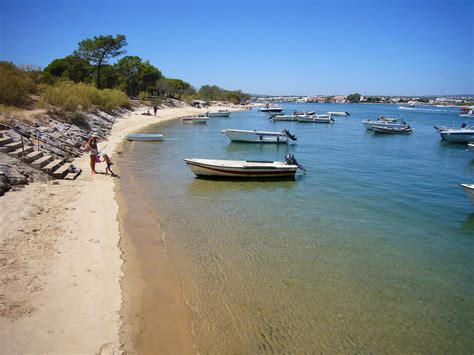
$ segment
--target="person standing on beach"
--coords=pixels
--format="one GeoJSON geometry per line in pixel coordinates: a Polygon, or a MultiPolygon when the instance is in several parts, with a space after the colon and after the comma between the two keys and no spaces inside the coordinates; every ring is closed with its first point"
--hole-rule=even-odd
{"type": "Polygon", "coordinates": [[[155,117],[156,116],[158,108],[156,105],[153,107],[154,113],[155,117]]]}
{"type": "Polygon", "coordinates": [[[86,144],[86,148],[89,152],[90,158],[90,163],[91,173],[93,174],[97,174],[96,170],[95,169],[96,160],[98,153],[97,141],[97,137],[93,134],[88,140],[86,144]]]}

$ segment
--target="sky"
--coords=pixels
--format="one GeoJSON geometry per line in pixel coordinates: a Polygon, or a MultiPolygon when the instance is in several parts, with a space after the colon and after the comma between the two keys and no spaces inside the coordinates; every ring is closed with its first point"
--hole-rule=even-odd
{"type": "Polygon", "coordinates": [[[358,93],[366,95],[429,95],[474,94],[474,32],[473,28],[474,1],[470,0],[292,0],[227,0],[157,0],[153,1],[109,0],[0,0],[0,60],[10,61],[18,65],[30,64],[45,67],[54,59],[69,55],[76,49],[78,41],[100,35],[126,34],[128,55],[137,55],[159,68],[165,76],[186,80],[197,88],[206,84],[216,85],[231,90],[239,89],[252,94],[285,95],[322,95],[358,93]]]}

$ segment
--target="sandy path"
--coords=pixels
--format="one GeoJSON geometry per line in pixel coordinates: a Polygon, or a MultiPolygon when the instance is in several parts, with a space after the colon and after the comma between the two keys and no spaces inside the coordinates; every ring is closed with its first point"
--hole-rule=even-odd
{"type": "MultiPolygon", "coordinates": [[[[45,184],[34,183],[20,191],[8,193],[0,199],[0,341],[2,353],[111,353],[119,351],[120,310],[122,301],[120,289],[121,268],[122,264],[119,247],[120,232],[117,218],[119,209],[115,195],[113,178],[105,175],[90,176],[88,165],[88,155],[76,160],[74,164],[85,171],[76,181],[56,181],[45,184]]],[[[158,116],[144,116],[137,112],[127,115],[116,123],[108,142],[99,143],[99,149],[106,143],[108,154],[113,153],[126,134],[154,123],[198,112],[192,108],[176,108],[159,111],[158,116]]]]}

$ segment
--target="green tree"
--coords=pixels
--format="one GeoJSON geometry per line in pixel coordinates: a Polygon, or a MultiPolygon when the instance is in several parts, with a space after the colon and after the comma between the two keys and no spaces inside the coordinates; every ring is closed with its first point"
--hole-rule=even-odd
{"type": "Polygon", "coordinates": [[[159,69],[155,67],[147,61],[141,63],[139,73],[139,90],[149,92],[155,87],[158,80],[163,77],[162,73],[159,69]]]}
{"type": "Polygon", "coordinates": [[[355,94],[351,94],[347,96],[346,100],[352,103],[359,103],[361,98],[361,95],[358,93],[353,93],[355,94]]]}
{"type": "Polygon", "coordinates": [[[138,87],[140,76],[140,70],[142,63],[141,57],[136,56],[125,56],[118,61],[115,65],[115,67],[120,76],[122,82],[122,86],[127,94],[130,96],[134,96],[138,95],[138,87]]]}
{"type": "Polygon", "coordinates": [[[180,99],[186,96],[192,95],[195,91],[195,90],[192,86],[192,85],[180,79],[175,79],[167,78],[169,91],[170,96],[180,99]]]}
{"type": "Polygon", "coordinates": [[[74,82],[86,82],[91,78],[92,68],[88,61],[75,55],[71,55],[66,57],[58,59],[53,60],[44,70],[44,72],[48,73],[55,77],[58,77],[68,79],[74,82]]]}
{"type": "Polygon", "coordinates": [[[101,67],[106,64],[109,59],[122,55],[127,51],[123,49],[127,44],[125,35],[118,34],[115,38],[110,35],[104,36],[95,36],[91,39],[86,39],[78,43],[78,49],[73,53],[76,55],[86,60],[91,63],[94,63],[97,67],[97,87],[101,88],[101,67]]]}

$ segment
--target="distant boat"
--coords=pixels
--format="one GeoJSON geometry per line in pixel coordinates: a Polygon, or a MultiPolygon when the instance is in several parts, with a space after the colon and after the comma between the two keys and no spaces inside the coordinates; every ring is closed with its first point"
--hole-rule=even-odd
{"type": "Polygon", "coordinates": [[[338,112],[328,112],[326,113],[332,116],[350,116],[350,114],[346,111],[342,111],[338,112]]]}
{"type": "Polygon", "coordinates": [[[455,143],[467,143],[474,142],[474,127],[470,127],[466,126],[466,127],[459,129],[454,129],[438,130],[443,140],[455,143]]]}
{"type": "Polygon", "coordinates": [[[205,115],[197,115],[193,116],[190,116],[182,118],[181,121],[183,123],[199,124],[208,123],[206,122],[210,119],[205,115]]]}
{"type": "Polygon", "coordinates": [[[472,142],[470,143],[468,143],[468,148],[470,149],[474,149],[474,143],[472,142]]]}
{"type": "Polygon", "coordinates": [[[273,113],[279,113],[283,111],[283,108],[277,107],[265,107],[260,109],[260,112],[273,113]]]}
{"type": "Polygon", "coordinates": [[[298,116],[296,115],[272,115],[274,116],[270,116],[270,120],[271,119],[274,121],[296,121],[298,120],[298,116]]]}
{"type": "Polygon", "coordinates": [[[126,139],[130,141],[145,141],[149,142],[160,141],[163,139],[163,135],[161,134],[140,134],[136,133],[138,134],[127,134],[126,139]]]}
{"type": "Polygon", "coordinates": [[[474,118],[474,111],[472,107],[462,107],[461,110],[460,114],[459,112],[459,117],[461,117],[474,118]]]}
{"type": "Polygon", "coordinates": [[[229,110],[219,110],[216,112],[209,112],[207,113],[208,117],[229,117],[231,113],[229,110]]]}
{"type": "Polygon", "coordinates": [[[462,188],[463,186],[464,191],[471,201],[472,202],[474,203],[474,184],[459,184],[462,188]]]}
{"type": "Polygon", "coordinates": [[[326,123],[330,124],[335,122],[335,120],[330,116],[332,115],[299,115],[297,119],[298,122],[317,123],[326,123]]]}
{"type": "Polygon", "coordinates": [[[235,142],[263,143],[282,143],[287,144],[291,140],[296,141],[297,137],[293,135],[286,129],[281,132],[272,132],[251,130],[226,129],[221,131],[224,134],[232,141],[235,142]]]}
{"type": "Polygon", "coordinates": [[[376,133],[396,134],[403,133],[411,133],[412,131],[410,125],[406,125],[399,127],[390,126],[384,125],[372,125],[372,130],[376,133]]]}
{"type": "Polygon", "coordinates": [[[227,178],[251,179],[260,178],[270,179],[281,178],[294,178],[298,168],[304,170],[305,168],[297,163],[292,155],[288,155],[284,162],[277,161],[229,160],[201,159],[183,159],[197,177],[227,178]]]}

